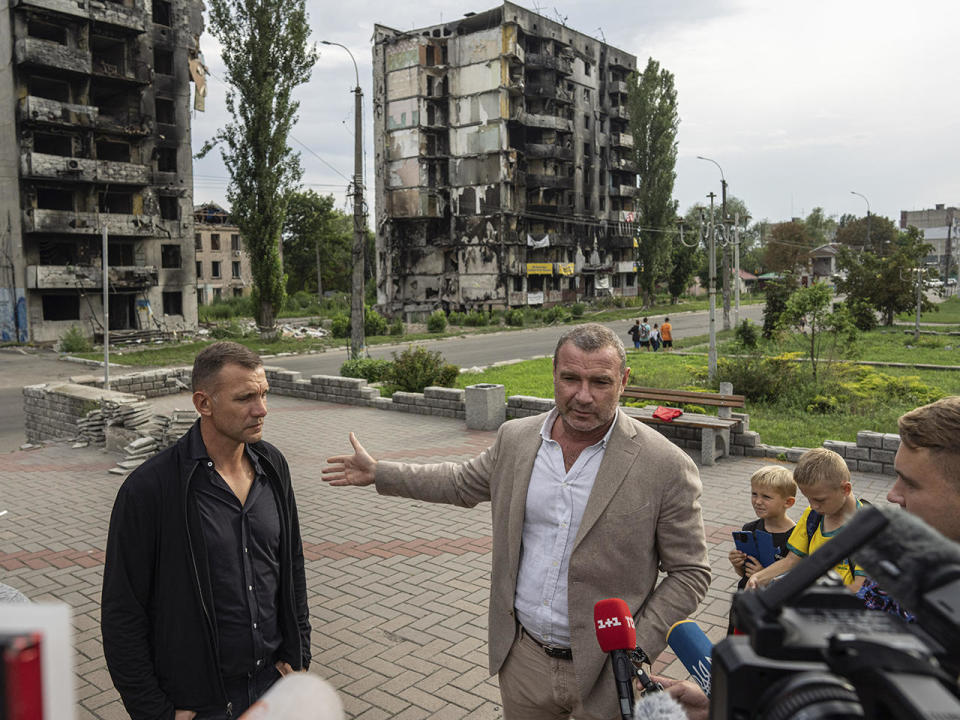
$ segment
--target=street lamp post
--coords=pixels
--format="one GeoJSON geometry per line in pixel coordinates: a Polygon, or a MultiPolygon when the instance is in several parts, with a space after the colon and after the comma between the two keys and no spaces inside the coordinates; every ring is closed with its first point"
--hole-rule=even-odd
{"type": "MultiPolygon", "coordinates": [[[[722,265],[723,276],[722,280],[724,313],[724,330],[730,330],[730,290],[729,283],[730,279],[729,256],[728,246],[729,242],[729,233],[724,237],[722,265]]],[[[728,220],[726,208],[727,182],[722,168],[716,160],[703,156],[697,156],[698,159],[713,163],[721,173],[721,226],[728,230],[727,224],[728,220]]]]}
{"type": "Polygon", "coordinates": [[[362,92],[359,81],[359,75],[356,62],[349,48],[340,43],[322,40],[321,44],[341,47],[348,53],[354,65],[356,78],[355,94],[355,140],[354,144],[355,160],[353,187],[354,217],[354,237],[352,253],[351,324],[351,357],[361,357],[365,347],[364,322],[364,285],[365,227],[363,207],[363,167],[362,144],[362,92]]]}
{"type": "Polygon", "coordinates": [[[716,324],[715,310],[716,302],[716,270],[714,205],[715,193],[711,192],[707,195],[710,200],[710,223],[708,235],[709,273],[708,293],[709,301],[709,316],[708,331],[709,335],[708,354],[708,373],[711,381],[716,380],[717,369],[716,324]]]}
{"type": "Polygon", "coordinates": [[[861,193],[854,191],[850,191],[851,193],[860,197],[866,202],[867,209],[867,213],[866,217],[867,221],[867,236],[866,243],[868,248],[872,247],[871,246],[870,239],[870,218],[871,214],[869,201],[867,197],[861,193]]]}

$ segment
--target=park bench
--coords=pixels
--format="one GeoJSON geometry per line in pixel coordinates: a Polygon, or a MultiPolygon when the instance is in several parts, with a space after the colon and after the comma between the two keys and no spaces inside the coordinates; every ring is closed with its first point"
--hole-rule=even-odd
{"type": "Polygon", "coordinates": [[[744,408],[745,396],[732,394],[732,384],[721,383],[721,393],[714,393],[633,386],[626,386],[621,395],[621,401],[646,400],[658,403],[641,407],[623,407],[626,413],[637,420],[653,426],[677,445],[699,451],[700,465],[713,465],[718,457],[728,456],[730,452],[730,432],[741,424],[741,420],[732,417],[732,408],[744,408]],[[665,421],[653,416],[658,405],[677,407],[685,404],[714,406],[719,408],[717,416],[694,413],[685,413],[670,421],[665,421]]]}

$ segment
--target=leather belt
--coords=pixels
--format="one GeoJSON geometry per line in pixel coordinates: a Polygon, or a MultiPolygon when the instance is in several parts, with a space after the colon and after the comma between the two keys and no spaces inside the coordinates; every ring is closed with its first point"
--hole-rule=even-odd
{"type": "Polygon", "coordinates": [[[521,633],[526,635],[545,652],[546,655],[552,658],[566,660],[572,660],[572,650],[569,648],[546,645],[540,641],[526,630],[521,624],[520,626],[521,633]]]}

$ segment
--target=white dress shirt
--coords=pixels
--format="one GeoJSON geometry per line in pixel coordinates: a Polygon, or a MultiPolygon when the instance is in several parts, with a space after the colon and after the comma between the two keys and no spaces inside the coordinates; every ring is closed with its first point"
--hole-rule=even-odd
{"type": "Polygon", "coordinates": [[[582,517],[615,422],[600,441],[584,449],[570,469],[566,471],[561,446],[551,437],[552,427],[559,416],[555,407],[547,417],[540,430],[542,440],[531,474],[526,501],[515,601],[516,617],[528,633],[545,645],[570,647],[570,629],[568,615],[568,572],[569,560],[582,517]]]}

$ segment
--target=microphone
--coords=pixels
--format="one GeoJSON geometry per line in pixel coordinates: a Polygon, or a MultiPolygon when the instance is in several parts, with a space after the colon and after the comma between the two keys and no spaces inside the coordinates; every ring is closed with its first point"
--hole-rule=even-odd
{"type": "MultiPolygon", "coordinates": [[[[960,632],[955,620],[960,614],[960,544],[950,540],[915,516],[898,508],[872,506],[858,511],[846,525],[852,525],[864,521],[871,514],[881,514],[888,522],[867,543],[853,551],[853,558],[883,590],[916,615],[919,625],[950,647],[960,646],[960,632]]],[[[845,527],[831,543],[845,532],[845,527]]]]}
{"type": "Polygon", "coordinates": [[[344,718],[342,704],[334,688],[328,683],[316,675],[298,672],[287,674],[276,683],[237,720],[340,720],[344,718]]]}
{"type": "Polygon", "coordinates": [[[675,623],[668,632],[666,639],[669,646],[702,690],[709,696],[711,683],[711,656],[713,644],[699,627],[696,622],[688,619],[675,623]]]}
{"type": "Polygon", "coordinates": [[[598,641],[602,650],[610,655],[616,683],[621,716],[621,720],[632,720],[634,700],[632,681],[634,669],[630,656],[636,646],[636,632],[633,617],[625,601],[618,598],[611,598],[596,602],[594,610],[595,628],[598,641]]]}
{"type": "Polygon", "coordinates": [[[666,692],[653,692],[645,695],[635,704],[633,716],[634,720],[687,720],[687,715],[682,705],[666,692]]]}

